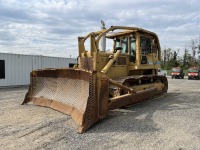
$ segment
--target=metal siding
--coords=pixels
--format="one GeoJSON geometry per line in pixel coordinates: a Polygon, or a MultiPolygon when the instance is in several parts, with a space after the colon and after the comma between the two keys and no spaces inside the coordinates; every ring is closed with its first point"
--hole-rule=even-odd
{"type": "Polygon", "coordinates": [[[28,55],[12,54],[0,53],[0,58],[1,60],[5,60],[5,79],[0,79],[0,87],[3,86],[9,86],[26,85],[30,83],[30,72],[35,69],[54,68],[64,68],[69,67],[69,63],[77,63],[76,59],[72,58],[62,58],[54,57],[40,56],[28,55]]]}
{"type": "Polygon", "coordinates": [[[15,58],[11,53],[11,56],[7,55],[6,59],[7,57],[7,63],[5,64],[7,64],[6,68],[8,69],[7,71],[8,79],[7,77],[8,85],[12,84],[11,83],[15,84],[15,78],[14,80],[17,65],[15,62],[15,58]],[[16,67],[12,66],[15,64],[16,64],[16,67]]]}
{"type": "Polygon", "coordinates": [[[18,74],[17,75],[18,79],[16,83],[17,84],[23,83],[23,80],[22,82],[23,78],[22,73],[24,72],[22,72],[24,68],[23,67],[23,57],[19,55],[18,54],[17,61],[17,65],[18,63],[17,67],[18,65],[17,70],[18,74]]]}
{"type": "Polygon", "coordinates": [[[26,72],[27,76],[26,74],[24,84],[29,84],[30,82],[30,73],[32,70],[32,57],[34,56],[26,56],[26,60],[25,60],[27,63],[26,68],[26,72]]]}

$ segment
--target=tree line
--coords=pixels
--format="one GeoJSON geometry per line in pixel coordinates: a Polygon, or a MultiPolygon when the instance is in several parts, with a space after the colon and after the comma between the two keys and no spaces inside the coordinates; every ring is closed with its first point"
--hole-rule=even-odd
{"type": "Polygon", "coordinates": [[[174,67],[181,67],[185,70],[192,66],[199,66],[200,68],[200,35],[199,37],[191,39],[190,45],[187,49],[185,46],[184,52],[181,56],[180,53],[180,49],[174,50],[173,50],[170,48],[165,48],[162,52],[161,68],[165,70],[170,70],[174,67]]]}

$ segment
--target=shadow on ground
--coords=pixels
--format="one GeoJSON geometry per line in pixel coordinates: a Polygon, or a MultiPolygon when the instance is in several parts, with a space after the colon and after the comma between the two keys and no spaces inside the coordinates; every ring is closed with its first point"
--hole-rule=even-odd
{"type": "Polygon", "coordinates": [[[108,116],[94,125],[87,131],[88,133],[111,132],[136,132],[145,133],[152,132],[154,133],[159,131],[162,130],[155,121],[154,121],[156,117],[159,117],[155,120],[162,119],[168,120],[166,119],[168,118],[162,118],[162,113],[167,113],[171,111],[182,111],[199,107],[198,105],[195,105],[195,103],[199,103],[195,97],[192,100],[189,95],[186,95],[182,93],[176,93],[171,92],[173,93],[168,93],[164,96],[163,97],[148,101],[134,105],[125,109],[119,109],[111,111],[110,112],[108,116]],[[189,100],[187,98],[188,96],[189,100]]]}

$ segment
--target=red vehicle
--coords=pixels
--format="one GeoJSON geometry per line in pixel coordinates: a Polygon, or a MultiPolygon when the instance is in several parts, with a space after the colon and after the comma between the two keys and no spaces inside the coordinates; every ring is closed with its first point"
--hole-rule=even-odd
{"type": "Polygon", "coordinates": [[[196,67],[192,67],[188,69],[188,80],[192,79],[196,79],[199,80],[200,78],[200,68],[196,67]]]}
{"type": "Polygon", "coordinates": [[[181,79],[179,78],[184,79],[184,76],[183,69],[179,67],[176,67],[172,68],[171,76],[172,80],[174,78],[178,79],[177,78],[179,79],[181,79]]]}

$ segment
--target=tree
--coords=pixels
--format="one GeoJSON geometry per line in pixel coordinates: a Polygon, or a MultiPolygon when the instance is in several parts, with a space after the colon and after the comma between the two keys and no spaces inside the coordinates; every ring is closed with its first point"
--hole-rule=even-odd
{"type": "Polygon", "coordinates": [[[195,59],[197,51],[197,40],[198,39],[194,38],[192,39],[191,40],[191,45],[192,53],[192,57],[195,59]]]}
{"type": "Polygon", "coordinates": [[[190,60],[191,67],[192,66],[200,66],[200,36],[197,38],[198,37],[192,38],[191,42],[191,46],[192,54],[190,60]]]}
{"type": "Polygon", "coordinates": [[[164,69],[170,70],[172,67],[175,67],[180,65],[180,60],[178,58],[179,49],[176,51],[171,50],[171,48],[166,48],[168,49],[164,49],[162,53],[163,54],[161,67],[164,69]]]}
{"type": "Polygon", "coordinates": [[[171,54],[171,49],[169,48],[163,50],[162,64],[163,65],[161,65],[163,69],[169,69],[170,67],[170,61],[172,53],[171,54]]]}
{"type": "Polygon", "coordinates": [[[188,68],[187,64],[188,66],[188,59],[187,61],[188,55],[188,50],[189,49],[185,48],[183,58],[183,64],[182,66],[185,70],[186,69],[188,68]]]}
{"type": "Polygon", "coordinates": [[[176,67],[180,65],[179,61],[177,60],[179,50],[177,50],[178,52],[174,51],[173,54],[173,59],[171,59],[171,60],[170,63],[171,61],[171,66],[174,67],[176,67]]]}
{"type": "Polygon", "coordinates": [[[162,52],[162,60],[161,67],[168,70],[172,68],[173,67],[180,66],[184,68],[182,69],[187,69],[192,66],[199,66],[200,68],[200,35],[197,39],[197,37],[191,39],[189,48],[187,48],[185,47],[183,56],[179,56],[179,49],[175,51],[174,51],[170,48],[165,48],[162,52]]]}

